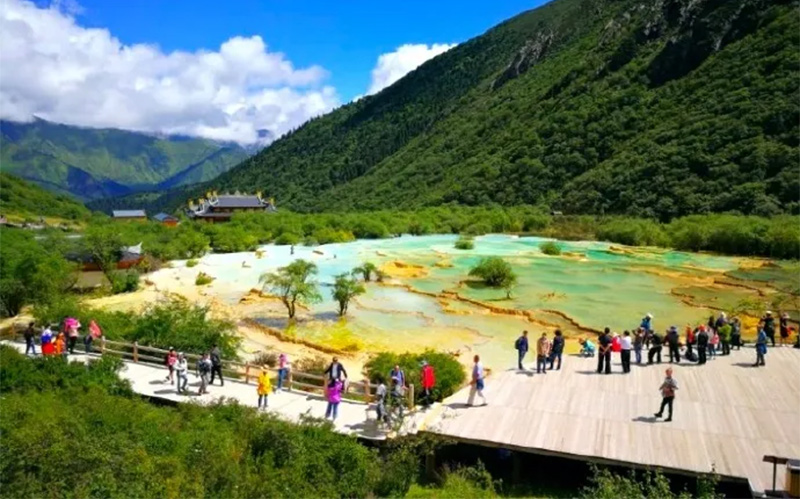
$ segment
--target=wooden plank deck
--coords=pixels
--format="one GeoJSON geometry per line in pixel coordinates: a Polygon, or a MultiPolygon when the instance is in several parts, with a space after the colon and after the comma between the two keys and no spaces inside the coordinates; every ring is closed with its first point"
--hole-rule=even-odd
{"type": "MultiPolygon", "coordinates": [[[[659,390],[668,363],[650,366],[633,366],[630,374],[624,375],[615,355],[612,375],[595,374],[596,360],[567,356],[561,370],[540,375],[508,370],[493,374],[486,382],[487,407],[466,407],[468,387],[445,400],[440,413],[423,430],[467,442],[614,464],[660,467],[670,472],[709,473],[713,467],[722,476],[749,480],[753,492],[759,494],[772,487],[772,466],[761,461],[768,454],[800,459],[800,377],[800,350],[785,347],[770,349],[766,357],[767,367],[752,368],[756,352],[750,347],[710,361],[704,366],[684,363],[674,366],[674,376],[679,383],[673,420],[670,424],[653,418],[661,402],[659,390]]],[[[779,466],[777,484],[780,489],[784,482],[783,467],[779,466]]]]}

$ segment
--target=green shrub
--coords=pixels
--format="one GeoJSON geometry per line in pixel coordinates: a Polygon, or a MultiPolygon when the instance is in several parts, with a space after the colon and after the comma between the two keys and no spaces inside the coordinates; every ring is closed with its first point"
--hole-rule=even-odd
{"type": "Polygon", "coordinates": [[[133,269],[130,269],[125,271],[117,271],[111,272],[108,276],[111,286],[111,290],[113,294],[133,292],[139,289],[139,283],[140,277],[139,272],[133,269]]]}
{"type": "Polygon", "coordinates": [[[655,221],[644,219],[622,218],[616,218],[601,224],[596,231],[597,239],[633,246],[661,246],[669,244],[669,239],[664,230],[662,225],[655,221]]]}
{"type": "Polygon", "coordinates": [[[206,285],[212,283],[214,280],[214,278],[207,274],[203,272],[200,272],[197,276],[195,281],[195,285],[200,286],[206,285]]]}
{"type": "Polygon", "coordinates": [[[723,497],[715,492],[718,478],[713,472],[710,476],[704,476],[698,479],[697,489],[693,495],[685,490],[678,494],[672,492],[669,480],[659,471],[652,472],[646,471],[641,478],[637,478],[636,472],[632,470],[625,475],[613,473],[607,469],[591,465],[592,475],[590,479],[591,485],[583,489],[582,497],[586,499],[648,498],[681,499],[688,499],[694,497],[700,499],[715,499],[723,497]]]}
{"type": "Polygon", "coordinates": [[[400,354],[389,352],[382,352],[370,359],[365,365],[365,369],[371,382],[376,383],[380,377],[388,384],[390,371],[398,364],[403,370],[408,384],[415,384],[415,394],[418,398],[421,391],[421,383],[420,378],[422,361],[426,360],[434,369],[436,383],[433,392],[434,400],[441,400],[455,393],[464,383],[467,378],[463,368],[456,358],[450,354],[428,350],[422,353],[408,353],[400,354]]]}
{"type": "Polygon", "coordinates": [[[278,363],[278,354],[274,352],[259,352],[249,363],[259,366],[263,366],[265,365],[271,368],[277,367],[278,363]]]}
{"type": "Polygon", "coordinates": [[[556,256],[561,254],[561,246],[557,243],[553,241],[544,241],[539,246],[542,253],[547,255],[556,256]]]}
{"type": "Polygon", "coordinates": [[[301,242],[301,237],[296,234],[287,232],[282,234],[275,239],[274,244],[279,245],[297,245],[301,242]]]}
{"type": "Polygon", "coordinates": [[[474,249],[474,238],[467,236],[462,236],[455,242],[454,246],[456,249],[465,250],[469,250],[474,249]]]}
{"type": "Polygon", "coordinates": [[[310,236],[306,236],[303,240],[303,245],[308,247],[313,246],[318,246],[318,242],[314,237],[310,236]]]}
{"type": "Polygon", "coordinates": [[[199,264],[199,260],[195,259],[189,259],[186,263],[186,267],[191,268],[192,268],[198,265],[199,264]]]}

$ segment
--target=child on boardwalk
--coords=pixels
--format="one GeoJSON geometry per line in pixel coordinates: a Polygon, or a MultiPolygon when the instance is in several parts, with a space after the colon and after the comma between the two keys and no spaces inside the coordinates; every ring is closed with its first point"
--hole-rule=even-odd
{"type": "Polygon", "coordinates": [[[476,393],[483,401],[482,405],[487,405],[486,397],[483,395],[484,385],[484,369],[479,356],[475,354],[474,359],[474,363],[472,371],[471,383],[471,387],[468,400],[468,405],[473,406],[476,393]]]}
{"type": "Polygon", "coordinates": [[[327,397],[328,403],[325,416],[326,420],[330,417],[332,421],[335,421],[338,415],[338,407],[341,401],[342,395],[343,383],[337,379],[336,380],[332,380],[327,389],[327,397]]]}
{"type": "Polygon", "coordinates": [[[272,389],[270,377],[266,367],[262,367],[260,375],[259,373],[257,390],[258,396],[258,408],[261,409],[266,410],[268,406],[268,395],[272,389]]]}

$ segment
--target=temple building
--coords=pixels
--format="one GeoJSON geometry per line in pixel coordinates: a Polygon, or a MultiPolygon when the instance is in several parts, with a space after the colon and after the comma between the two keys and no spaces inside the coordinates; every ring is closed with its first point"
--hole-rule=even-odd
{"type": "Polygon", "coordinates": [[[250,212],[272,212],[277,211],[273,198],[263,199],[260,192],[254,195],[242,194],[237,191],[235,194],[227,194],[219,195],[215,191],[206,193],[206,198],[201,198],[196,202],[190,199],[187,214],[190,218],[214,223],[229,221],[235,213],[250,212]]]}

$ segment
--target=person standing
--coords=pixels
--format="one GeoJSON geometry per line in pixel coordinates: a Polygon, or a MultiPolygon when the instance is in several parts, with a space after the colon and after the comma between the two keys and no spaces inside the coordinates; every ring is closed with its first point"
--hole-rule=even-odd
{"type": "Polygon", "coordinates": [[[68,324],[66,328],[68,337],[67,341],[68,349],[70,355],[74,354],[74,349],[78,339],[79,335],[79,328],[82,326],[78,320],[74,320],[68,324]]]}
{"type": "Polygon", "coordinates": [[[338,407],[342,398],[343,383],[338,379],[336,379],[331,381],[328,386],[327,395],[328,404],[326,409],[325,418],[329,418],[333,421],[335,421],[338,415],[338,407]]]}
{"type": "Polygon", "coordinates": [[[174,377],[175,367],[178,361],[178,357],[173,347],[170,347],[168,352],[165,358],[165,364],[168,370],[168,374],[165,380],[170,382],[171,384],[175,384],[174,377]]]}
{"type": "Polygon", "coordinates": [[[767,352],[767,340],[768,336],[762,325],[759,325],[759,330],[756,343],[756,355],[757,353],[756,362],[753,367],[761,366],[765,366],[765,356],[767,352]]]}
{"type": "Polygon", "coordinates": [[[528,335],[528,331],[526,329],[519,338],[515,342],[515,348],[518,353],[518,370],[524,370],[523,361],[524,358],[529,349],[528,335]]]}
{"type": "Polygon", "coordinates": [[[85,352],[88,356],[92,351],[92,345],[95,340],[102,337],[102,331],[96,321],[92,319],[89,324],[89,331],[85,334],[83,339],[85,348],[85,352]]]}
{"type": "Polygon", "coordinates": [[[281,353],[278,358],[278,374],[277,387],[274,391],[283,391],[283,382],[287,377],[289,368],[289,364],[288,357],[285,353],[281,353]]]}
{"type": "Polygon", "coordinates": [[[706,363],[707,359],[708,345],[709,341],[709,337],[705,326],[701,325],[698,329],[697,338],[697,343],[698,365],[702,365],[706,363]]]}
{"type": "Polygon", "coordinates": [[[468,400],[468,405],[472,406],[476,394],[481,397],[484,406],[488,404],[483,392],[485,386],[484,381],[484,369],[479,356],[475,355],[473,360],[474,360],[471,377],[471,387],[468,400]]]}
{"type": "Polygon", "coordinates": [[[338,361],[338,357],[334,356],[331,363],[327,368],[324,373],[328,377],[329,381],[334,381],[338,380],[340,381],[347,377],[347,373],[343,365],[338,361]]]}
{"type": "Polygon", "coordinates": [[[389,373],[389,379],[397,378],[401,387],[406,388],[406,377],[404,372],[397,363],[389,373]]]}
{"type": "Polygon", "coordinates": [[[200,380],[200,386],[198,391],[198,395],[202,395],[208,393],[207,388],[209,384],[209,375],[212,370],[212,364],[208,353],[204,353],[201,359],[198,360],[196,368],[197,372],[196,373],[200,380]]]}
{"type": "Polygon", "coordinates": [[[708,351],[710,356],[715,358],[717,354],[717,350],[720,343],[720,339],[719,332],[715,329],[713,329],[710,338],[708,351]]]}
{"type": "Polygon", "coordinates": [[[645,317],[642,320],[640,324],[640,329],[641,329],[645,332],[643,333],[652,332],[653,330],[652,325],[652,321],[653,317],[652,313],[647,313],[645,317]]]}
{"type": "Polygon", "coordinates": [[[774,318],[771,311],[766,311],[765,315],[762,319],[763,327],[764,332],[771,342],[771,346],[775,347],[775,327],[774,318]]]}
{"type": "Polygon", "coordinates": [[[556,370],[560,370],[562,361],[562,357],[565,344],[565,340],[560,329],[557,329],[554,334],[554,336],[551,347],[550,362],[549,369],[552,370],[556,360],[558,361],[557,365],[556,370]]]}
{"type": "Polygon", "coordinates": [[[687,324],[685,331],[685,338],[686,348],[685,357],[687,361],[694,361],[696,360],[694,355],[693,348],[694,343],[695,345],[696,338],[695,332],[690,325],[687,324]]]}
{"type": "Polygon", "coordinates": [[[731,324],[732,329],[731,332],[731,342],[732,346],[739,350],[741,349],[741,320],[737,317],[733,317],[731,324]]]}
{"type": "Polygon", "coordinates": [[[680,363],[680,353],[679,349],[680,345],[680,339],[678,331],[676,326],[671,326],[666,336],[669,352],[669,362],[672,363],[680,363]]]}
{"type": "Polygon", "coordinates": [[[644,335],[643,330],[640,328],[636,331],[633,342],[633,347],[635,356],[635,360],[637,364],[642,364],[642,350],[644,342],[644,335]]]}
{"type": "Polygon", "coordinates": [[[599,343],[598,362],[597,373],[611,374],[611,356],[612,340],[610,334],[610,328],[606,327],[603,333],[599,338],[599,343]]]}
{"type": "Polygon", "coordinates": [[[41,335],[40,338],[41,349],[42,355],[47,356],[54,354],[54,342],[53,333],[50,325],[46,326],[41,335]]]}
{"type": "Polygon", "coordinates": [[[224,383],[222,373],[222,363],[220,350],[217,344],[215,343],[210,353],[211,371],[210,384],[213,384],[215,378],[215,374],[219,376],[220,386],[224,386],[224,383]]]}
{"type": "Polygon", "coordinates": [[[653,364],[655,358],[657,359],[657,363],[661,364],[662,360],[661,356],[662,350],[662,344],[663,342],[661,337],[657,332],[652,332],[652,341],[651,346],[648,351],[648,364],[653,364]]]}
{"type": "Polygon", "coordinates": [[[377,418],[378,422],[389,423],[389,416],[386,408],[387,388],[382,377],[383,376],[378,376],[378,385],[375,396],[377,418]]]}
{"type": "Polygon", "coordinates": [[[547,363],[547,359],[550,353],[550,341],[548,340],[546,332],[543,332],[540,338],[537,342],[537,363],[536,372],[546,374],[547,363]]]}
{"type": "Polygon", "coordinates": [[[268,370],[266,366],[262,366],[258,379],[257,394],[258,392],[258,402],[257,407],[261,410],[266,410],[268,406],[268,396],[272,389],[268,370]]]}
{"type": "Polygon", "coordinates": [[[185,356],[182,352],[178,354],[178,358],[176,364],[177,382],[176,386],[177,388],[177,392],[179,395],[187,390],[188,380],[188,363],[185,356]]]}
{"type": "Polygon", "coordinates": [[[630,371],[631,358],[632,342],[630,335],[630,331],[626,330],[620,340],[621,348],[621,358],[622,368],[624,373],[629,373],[630,371]]]}
{"type": "Polygon", "coordinates": [[[659,412],[655,413],[655,417],[658,418],[662,417],[665,407],[668,408],[668,417],[663,421],[668,422],[672,421],[673,411],[673,404],[675,396],[675,393],[678,388],[677,382],[672,376],[673,372],[671,368],[666,369],[666,376],[663,382],[659,388],[662,396],[662,400],[659,412]]]}
{"type": "Polygon", "coordinates": [[[28,355],[29,351],[32,355],[36,356],[35,345],[35,328],[34,330],[35,322],[30,322],[28,326],[25,330],[23,334],[25,340],[26,346],[25,355],[28,355]]]}
{"type": "Polygon", "coordinates": [[[780,345],[783,346],[788,343],[788,340],[790,335],[789,328],[788,324],[789,316],[787,312],[782,312],[779,321],[779,325],[780,345]]]}
{"type": "Polygon", "coordinates": [[[423,360],[420,376],[422,388],[422,405],[427,408],[432,403],[433,399],[432,391],[435,385],[435,375],[433,367],[425,360],[423,360]]]}
{"type": "Polygon", "coordinates": [[[726,322],[718,329],[719,340],[722,348],[721,355],[730,355],[730,347],[731,333],[732,327],[730,323],[726,322]]]}
{"type": "Polygon", "coordinates": [[[67,348],[66,336],[64,331],[60,331],[56,337],[54,344],[54,353],[57,355],[62,355],[65,359],[68,353],[67,348]]]}

